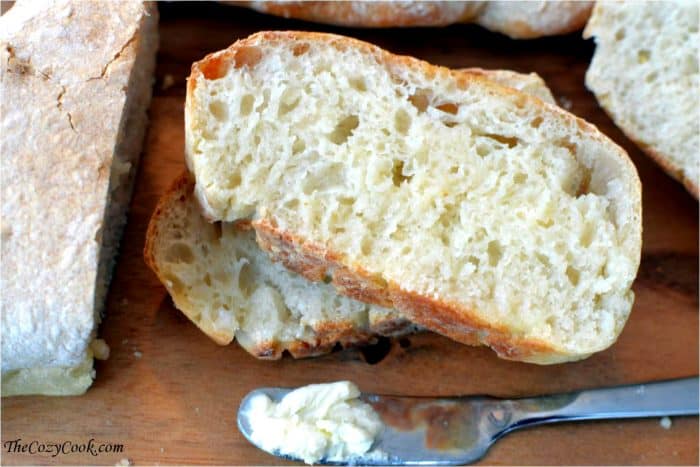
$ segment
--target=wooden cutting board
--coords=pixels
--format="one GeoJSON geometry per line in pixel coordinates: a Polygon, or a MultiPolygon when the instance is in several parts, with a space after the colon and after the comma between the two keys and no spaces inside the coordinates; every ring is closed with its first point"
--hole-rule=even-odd
{"type": "MultiPolygon", "coordinates": [[[[3,444],[2,461],[8,464],[110,464],[129,458],[135,464],[278,464],[282,462],[247,444],[235,427],[236,408],[244,394],[259,386],[286,386],[349,379],[368,392],[425,396],[483,394],[512,397],[698,375],[698,203],[678,184],[670,179],[617,129],[582,84],[594,46],[575,35],[531,41],[513,41],[473,26],[399,30],[348,30],[268,17],[223,4],[161,4],[161,42],[150,126],[120,257],[108,300],[108,315],[100,330],[113,351],[109,360],[96,365],[97,381],[84,397],[21,397],[2,399],[2,441],[88,442],[123,444],[123,453],[92,455],[84,453],[57,456],[8,452],[3,444]],[[635,288],[637,298],[632,315],[616,346],[579,363],[542,367],[499,360],[489,349],[465,347],[429,332],[400,340],[382,341],[371,349],[341,351],[313,360],[256,361],[235,344],[223,348],[213,343],[175,310],[164,289],[143,262],[142,251],[147,222],[160,195],[183,168],[183,111],[185,80],[192,62],[249,34],[264,29],[306,29],[338,32],[370,41],[397,53],[407,54],[450,67],[508,68],[523,72],[536,71],[546,80],[561,105],[596,125],[628,151],[639,171],[644,187],[644,245],[642,262],[635,288]],[[169,74],[175,84],[168,88],[169,74]]],[[[535,428],[509,435],[495,445],[481,462],[491,464],[698,464],[698,417],[678,417],[667,431],[656,420],[585,422],[535,428]]]]}

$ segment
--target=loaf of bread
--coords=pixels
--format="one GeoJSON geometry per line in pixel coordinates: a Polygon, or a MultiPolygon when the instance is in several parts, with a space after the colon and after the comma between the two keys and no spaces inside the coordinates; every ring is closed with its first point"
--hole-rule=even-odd
{"type": "Polygon", "coordinates": [[[128,1],[101,3],[63,0],[54,2],[19,1],[0,18],[0,86],[2,97],[1,134],[2,252],[0,296],[2,311],[2,395],[29,394],[80,394],[88,388],[93,378],[91,343],[95,337],[128,204],[146,123],[157,45],[157,8],[151,3],[128,1]]]}
{"type": "MultiPolygon", "coordinates": [[[[145,260],[169,292],[176,306],[205,333],[220,345],[230,344],[235,337],[247,351],[258,358],[278,359],[286,349],[293,357],[313,356],[331,351],[337,343],[343,346],[366,344],[379,336],[399,336],[417,329],[395,311],[339,296],[331,285],[309,281],[271,261],[255,243],[254,234],[248,222],[210,224],[203,218],[193,194],[194,181],[184,173],[162,197],[149,224],[144,254],[145,260]]],[[[554,101],[542,78],[533,73],[527,75],[505,70],[485,70],[471,68],[462,72],[486,77],[507,86],[525,90],[549,102],[554,101]]]]}
{"type": "Polygon", "coordinates": [[[232,222],[247,218],[256,231],[259,244],[287,267],[315,281],[330,281],[342,294],[399,311],[411,321],[465,343],[488,344],[504,357],[543,364],[578,359],[612,345],[623,328],[634,300],[631,288],[639,263],[641,243],[640,179],[625,152],[591,125],[550,104],[484,79],[389,53],[366,43],[335,35],[292,32],[262,32],[241,41],[194,64],[189,78],[185,113],[187,162],[196,180],[195,192],[208,219],[232,222]]]}
{"type": "Polygon", "coordinates": [[[676,1],[654,2],[621,1],[617,2],[597,2],[594,12],[584,32],[584,38],[595,38],[596,50],[586,76],[586,85],[596,96],[600,104],[622,130],[673,177],[680,181],[697,199],[700,182],[700,132],[698,126],[700,119],[700,71],[698,61],[700,46],[699,20],[700,9],[698,1],[676,1]]]}
{"type": "Polygon", "coordinates": [[[253,356],[266,359],[279,359],[285,350],[295,357],[309,357],[329,352],[337,343],[346,346],[369,343],[379,335],[394,336],[411,332],[416,328],[395,311],[338,295],[332,286],[321,282],[313,283],[275,263],[256,245],[254,232],[248,222],[211,224],[201,216],[198,204],[193,194],[194,183],[185,172],[162,197],[149,224],[144,255],[147,263],[166,287],[177,307],[206,334],[219,344],[226,345],[235,339],[253,356]]]}
{"type": "Polygon", "coordinates": [[[379,28],[390,27],[443,26],[456,23],[474,23],[516,39],[527,39],[545,36],[564,34],[581,29],[589,17],[593,2],[587,1],[528,1],[473,1],[270,1],[224,2],[239,5],[244,4],[258,11],[274,15],[342,26],[379,28]]]}

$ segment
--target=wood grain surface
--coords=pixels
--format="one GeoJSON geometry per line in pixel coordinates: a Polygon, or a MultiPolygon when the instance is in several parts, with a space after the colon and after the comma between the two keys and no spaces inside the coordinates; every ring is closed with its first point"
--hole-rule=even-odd
{"type": "MultiPolygon", "coordinates": [[[[6,464],[107,464],[129,458],[134,464],[281,464],[281,460],[261,452],[246,442],[235,426],[236,409],[243,395],[258,386],[292,386],[350,378],[366,392],[428,396],[483,394],[512,397],[698,375],[698,203],[621,134],[583,85],[584,74],[594,46],[577,35],[519,42],[467,25],[435,29],[377,30],[346,30],[263,16],[243,9],[215,4],[161,3],[161,44],[149,130],[120,257],[108,300],[108,314],[100,330],[113,351],[108,361],[96,363],[97,381],[82,397],[19,397],[2,399],[2,440],[28,441],[123,443],[123,453],[93,456],[86,453],[56,456],[9,453],[3,445],[2,462],[6,464]],[[399,54],[407,54],[450,67],[508,68],[523,72],[536,71],[546,80],[560,104],[594,124],[628,151],[639,171],[644,187],[644,243],[642,265],[635,285],[636,301],[631,317],[616,346],[579,363],[542,367],[499,360],[490,349],[465,347],[429,332],[398,341],[383,341],[372,349],[339,351],[317,359],[295,361],[289,357],[277,362],[256,361],[235,343],[224,348],[213,343],[175,310],[165,291],[144,263],[142,253],[147,222],[160,194],[183,167],[183,108],[186,78],[192,62],[251,33],[266,29],[299,29],[332,31],[368,40],[399,54]],[[168,75],[175,79],[171,87],[163,86],[168,75]]],[[[659,419],[573,423],[524,430],[504,437],[481,461],[485,464],[698,464],[698,417],[678,417],[669,430],[661,428],[659,419]]]]}

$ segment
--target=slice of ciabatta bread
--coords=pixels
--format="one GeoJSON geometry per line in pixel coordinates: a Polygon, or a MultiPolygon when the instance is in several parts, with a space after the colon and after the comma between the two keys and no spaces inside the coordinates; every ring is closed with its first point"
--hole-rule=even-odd
{"type": "Polygon", "coordinates": [[[230,221],[250,218],[260,245],[285,265],[312,280],[330,280],[340,292],[360,300],[398,309],[407,319],[463,342],[488,344],[505,358],[541,363],[580,359],[613,344],[625,324],[634,298],[630,288],[639,265],[641,242],[641,199],[639,178],[626,153],[591,125],[550,104],[482,78],[389,53],[366,43],[335,35],[293,32],[262,32],[193,64],[186,101],[186,157],[196,180],[196,194],[208,219],[230,221]]]}
{"type": "MultiPolygon", "coordinates": [[[[331,286],[310,281],[272,262],[255,242],[253,232],[247,223],[211,225],[201,216],[193,192],[194,182],[184,173],[163,196],[149,224],[144,257],[171,295],[176,306],[218,344],[229,344],[235,337],[253,355],[260,358],[279,358],[285,349],[296,357],[318,355],[331,350],[337,341],[345,345],[358,345],[372,341],[378,335],[398,336],[417,329],[395,311],[361,303],[338,295],[331,286]],[[252,298],[256,293],[267,298],[263,300],[252,298]]],[[[462,72],[486,77],[507,86],[524,90],[553,103],[553,97],[542,79],[534,73],[522,74],[506,70],[488,70],[469,68],[462,72]]]]}
{"type": "Polygon", "coordinates": [[[378,335],[399,336],[418,329],[395,311],[338,295],[331,285],[311,282],[273,262],[256,244],[254,232],[246,222],[210,224],[201,216],[197,200],[193,195],[194,183],[186,172],[177,179],[169,191],[163,195],[149,224],[144,255],[147,263],[166,287],[177,307],[206,334],[219,344],[229,344],[234,338],[254,357],[277,360],[285,350],[295,357],[306,357],[327,353],[338,343],[344,346],[371,343],[378,335]]]}
{"type": "Polygon", "coordinates": [[[593,3],[589,1],[539,1],[462,1],[273,1],[223,2],[238,5],[246,5],[255,10],[284,17],[351,27],[396,27],[441,26],[457,23],[474,23],[516,39],[526,39],[567,33],[581,29],[588,19],[593,3]]]}
{"type": "Polygon", "coordinates": [[[651,2],[621,1],[617,2],[598,2],[584,33],[585,38],[595,37],[596,50],[586,76],[586,85],[593,91],[601,105],[621,129],[672,176],[681,182],[697,199],[700,181],[700,132],[698,126],[700,119],[700,69],[698,64],[700,8],[697,1],[651,2]]]}

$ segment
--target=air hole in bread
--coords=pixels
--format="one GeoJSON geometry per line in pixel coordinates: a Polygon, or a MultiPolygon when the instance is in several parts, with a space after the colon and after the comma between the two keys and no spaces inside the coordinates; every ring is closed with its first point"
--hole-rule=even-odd
{"type": "Polygon", "coordinates": [[[361,253],[364,255],[368,255],[371,253],[372,249],[372,242],[370,238],[368,237],[364,237],[366,238],[363,238],[360,245],[361,253]]]}
{"type": "Polygon", "coordinates": [[[194,261],[195,257],[191,249],[187,244],[183,243],[173,243],[168,249],[165,257],[167,262],[172,263],[181,263],[190,264],[194,261]]]}
{"type": "Polygon", "coordinates": [[[619,29],[615,34],[615,40],[620,41],[624,39],[626,34],[624,29],[619,29]]]}
{"type": "Polygon", "coordinates": [[[419,113],[425,112],[430,103],[431,94],[429,90],[418,89],[415,93],[408,97],[409,102],[417,109],[419,113]]]}
{"type": "Polygon", "coordinates": [[[539,116],[537,116],[531,121],[530,125],[531,127],[536,129],[540,127],[541,123],[543,122],[543,118],[539,116]]]}
{"type": "Polygon", "coordinates": [[[216,222],[212,224],[211,223],[214,233],[216,239],[221,239],[222,235],[222,223],[220,222],[216,222]]]}
{"type": "Polygon", "coordinates": [[[590,170],[583,166],[581,166],[580,169],[581,175],[581,179],[578,187],[576,191],[576,195],[577,197],[585,195],[590,192],[591,172],[590,170]]]}
{"type": "Polygon", "coordinates": [[[238,274],[238,286],[244,298],[249,298],[254,290],[255,284],[255,277],[251,267],[247,263],[243,263],[241,267],[238,274]]]}
{"type": "Polygon", "coordinates": [[[300,96],[292,91],[286,90],[283,94],[280,99],[280,104],[278,110],[278,116],[282,117],[290,112],[295,109],[298,105],[300,101],[300,96]]]}
{"type": "Polygon", "coordinates": [[[297,137],[296,137],[294,142],[292,145],[292,153],[296,155],[304,151],[306,147],[305,141],[301,139],[297,137]]]}
{"type": "Polygon", "coordinates": [[[490,266],[496,266],[500,261],[502,257],[503,251],[501,244],[496,240],[492,240],[494,241],[489,242],[487,246],[487,252],[490,266]]]}
{"type": "Polygon", "coordinates": [[[491,148],[488,146],[484,144],[478,144],[476,147],[476,151],[477,155],[481,157],[485,157],[491,152],[491,148]]]}
{"type": "Polygon", "coordinates": [[[308,51],[310,47],[308,43],[298,43],[294,45],[293,50],[293,55],[295,56],[299,56],[303,55],[308,51]]]}
{"type": "Polygon", "coordinates": [[[546,255],[541,253],[536,253],[535,256],[538,261],[547,269],[551,269],[551,263],[546,255]]]}
{"type": "Polygon", "coordinates": [[[398,132],[405,135],[408,131],[411,125],[411,118],[405,110],[399,109],[395,115],[395,127],[398,132]]]}
{"type": "Polygon", "coordinates": [[[402,183],[411,181],[412,177],[404,174],[403,171],[404,166],[404,162],[401,160],[394,159],[392,163],[392,181],[394,186],[399,187],[402,183]]]}
{"type": "Polygon", "coordinates": [[[247,94],[241,98],[240,105],[240,114],[243,116],[247,116],[251,114],[253,107],[255,99],[253,95],[247,94]]]}
{"type": "Polygon", "coordinates": [[[366,363],[373,365],[382,361],[389,353],[391,349],[391,340],[386,337],[380,337],[375,344],[363,347],[361,353],[366,363]]]}
{"type": "Polygon", "coordinates": [[[262,56],[262,52],[259,47],[251,46],[241,46],[236,49],[233,56],[234,60],[234,64],[235,68],[240,68],[244,66],[251,67],[255,66],[261,60],[262,56]]]}
{"type": "Polygon", "coordinates": [[[456,104],[452,103],[444,103],[436,107],[437,109],[443,112],[455,115],[458,113],[459,108],[456,104]]]}
{"type": "Polygon", "coordinates": [[[333,279],[331,274],[325,274],[323,278],[323,282],[326,284],[330,284],[331,283],[333,279]]]}
{"type": "Polygon", "coordinates": [[[645,49],[641,49],[643,50],[639,50],[637,56],[637,60],[639,64],[643,64],[649,61],[650,57],[650,52],[645,49]]]}
{"type": "Polygon", "coordinates": [[[514,183],[519,184],[523,184],[527,181],[528,177],[526,173],[523,173],[519,172],[514,175],[513,178],[514,183]]]}
{"type": "Polygon", "coordinates": [[[508,145],[508,148],[512,148],[519,144],[520,141],[515,137],[510,137],[502,135],[490,133],[479,135],[493,140],[504,145],[508,145]]]}
{"type": "Polygon", "coordinates": [[[241,176],[239,172],[233,172],[227,179],[226,188],[233,189],[237,187],[241,184],[241,176]]]}
{"type": "Polygon", "coordinates": [[[211,277],[208,273],[206,274],[205,274],[203,278],[203,282],[209,287],[211,287],[212,284],[211,277]]]}
{"type": "Polygon", "coordinates": [[[654,71],[645,76],[645,81],[649,83],[656,81],[658,74],[656,71],[654,71]]]}
{"type": "Polygon", "coordinates": [[[580,240],[582,247],[586,247],[590,246],[592,242],[595,235],[595,230],[594,226],[590,223],[586,223],[581,234],[580,240]]]}
{"type": "Polygon", "coordinates": [[[217,120],[222,122],[228,120],[228,108],[224,102],[217,100],[213,100],[209,105],[209,109],[211,113],[215,118],[217,120]]]}
{"type": "Polygon", "coordinates": [[[567,279],[568,278],[572,285],[576,286],[579,282],[580,274],[579,270],[571,266],[568,266],[566,270],[567,279]]]}
{"type": "Polygon", "coordinates": [[[553,220],[551,218],[547,218],[545,219],[538,219],[537,222],[538,225],[546,229],[552,227],[554,224],[553,220]]]}
{"type": "Polygon", "coordinates": [[[446,127],[451,128],[452,128],[458,124],[458,122],[452,121],[444,121],[442,122],[446,127]]]}
{"type": "Polygon", "coordinates": [[[366,84],[364,78],[360,77],[355,77],[357,78],[350,78],[349,81],[350,86],[354,89],[360,92],[365,92],[367,89],[366,84]]]}
{"type": "Polygon", "coordinates": [[[261,103],[258,107],[255,108],[256,112],[260,112],[264,111],[267,107],[269,102],[270,102],[270,96],[271,94],[269,89],[264,89],[262,93],[263,99],[261,103]]]}
{"type": "Polygon", "coordinates": [[[355,115],[350,115],[342,120],[338,123],[333,131],[329,136],[329,139],[335,144],[339,145],[345,143],[352,134],[354,129],[358,128],[359,122],[359,118],[355,115]]]}

